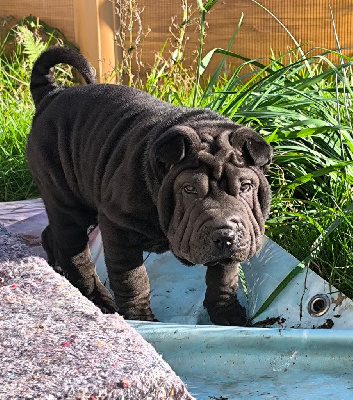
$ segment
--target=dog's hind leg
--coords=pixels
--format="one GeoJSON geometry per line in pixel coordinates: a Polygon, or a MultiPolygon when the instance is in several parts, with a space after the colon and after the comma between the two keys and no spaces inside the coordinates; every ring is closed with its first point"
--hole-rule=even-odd
{"type": "Polygon", "coordinates": [[[77,204],[69,207],[51,207],[47,200],[46,205],[49,221],[49,225],[43,232],[42,237],[43,247],[47,251],[49,263],[55,268],[59,267],[61,273],[88,298],[100,308],[104,313],[112,313],[118,311],[115,303],[109,292],[100,281],[96,273],[95,266],[91,260],[91,256],[88,244],[88,234],[87,230],[92,222],[92,212],[77,204]]]}
{"type": "Polygon", "coordinates": [[[53,236],[51,230],[50,225],[48,225],[43,231],[41,236],[42,238],[42,245],[44,249],[47,254],[48,260],[48,264],[52,266],[54,269],[56,266],[56,260],[54,252],[54,248],[55,248],[53,236]]]}

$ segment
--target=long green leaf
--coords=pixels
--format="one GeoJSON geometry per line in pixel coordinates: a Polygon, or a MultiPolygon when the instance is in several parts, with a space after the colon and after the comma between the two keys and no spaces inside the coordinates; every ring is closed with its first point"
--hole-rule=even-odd
{"type": "Polygon", "coordinates": [[[282,187],[281,190],[282,192],[285,191],[296,188],[296,187],[305,183],[312,180],[314,178],[326,175],[332,172],[337,172],[341,170],[343,168],[350,165],[353,165],[353,161],[345,161],[347,162],[342,161],[344,162],[339,162],[333,165],[326,167],[320,169],[302,176],[296,179],[291,183],[282,187]]]}
{"type": "Polygon", "coordinates": [[[306,266],[306,262],[301,262],[292,270],[290,272],[278,285],[275,289],[265,301],[258,310],[250,319],[250,321],[254,320],[257,316],[263,313],[272,303],[285,288],[293,278],[299,274],[306,266]]]}
{"type": "Polygon", "coordinates": [[[215,5],[218,0],[208,0],[203,6],[205,11],[207,12],[215,5]]]}
{"type": "MultiPolygon", "coordinates": [[[[278,141],[307,137],[312,137],[312,136],[320,133],[337,132],[338,130],[343,128],[335,126],[320,126],[313,128],[304,128],[299,130],[293,131],[285,131],[283,130],[275,132],[263,138],[269,143],[280,142],[278,141]]],[[[292,128],[296,125],[298,127],[303,124],[309,125],[311,121],[298,121],[298,124],[291,124],[286,126],[286,130],[292,128]]]]}
{"type": "Polygon", "coordinates": [[[257,67],[266,70],[271,71],[271,67],[261,63],[258,60],[260,59],[251,59],[225,49],[219,48],[214,48],[207,53],[202,60],[200,72],[201,70],[202,74],[209,63],[213,55],[217,53],[236,58],[240,59],[257,67]]]}
{"type": "MultiPolygon", "coordinates": [[[[226,55],[223,55],[223,56],[215,71],[212,75],[208,84],[204,91],[204,92],[200,101],[202,101],[205,96],[207,96],[211,88],[213,87],[217,80],[222,69],[226,59],[226,55]]],[[[242,13],[237,25],[233,32],[233,33],[230,40],[229,39],[228,45],[226,51],[229,51],[234,41],[234,39],[241,25],[243,20],[244,14],[242,13]]],[[[207,67],[214,53],[212,53],[211,56],[206,58],[204,57],[201,62],[202,69],[199,71],[201,76],[207,67]]]]}

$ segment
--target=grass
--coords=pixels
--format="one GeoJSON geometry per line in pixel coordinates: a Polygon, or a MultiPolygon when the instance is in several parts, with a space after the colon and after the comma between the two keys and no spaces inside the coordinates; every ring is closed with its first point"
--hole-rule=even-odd
{"type": "MultiPolygon", "coordinates": [[[[156,57],[156,62],[145,80],[135,80],[133,85],[155,96],[174,104],[190,106],[206,107],[226,116],[235,122],[248,125],[259,132],[274,148],[274,161],[268,176],[273,192],[271,214],[266,227],[266,234],[300,260],[304,266],[309,266],[347,295],[353,298],[353,215],[351,211],[353,175],[352,89],[353,77],[353,58],[343,56],[339,48],[335,51],[322,50],[320,54],[304,51],[295,42],[295,48],[276,58],[273,53],[266,63],[258,59],[248,59],[230,51],[231,45],[242,22],[241,18],[226,49],[214,49],[206,55],[201,54],[206,15],[217,1],[211,0],[204,2],[197,0],[200,27],[200,45],[197,55],[197,68],[184,67],[182,59],[184,37],[188,22],[193,20],[187,7],[183,8],[183,22],[175,36],[180,38],[176,51],[178,55],[176,59],[165,55],[164,45],[156,57]],[[215,55],[221,58],[219,65],[208,78],[204,78],[207,65],[215,55]],[[222,76],[223,64],[231,60],[236,61],[236,66],[231,76],[222,76]],[[334,57],[338,62],[331,62],[334,57]]],[[[3,95],[1,99],[0,134],[0,201],[20,200],[38,195],[28,172],[23,154],[27,134],[33,110],[28,88],[31,58],[21,49],[8,59],[0,55],[0,85],[3,95]]]]}
{"type": "MultiPolygon", "coordinates": [[[[53,36],[49,34],[49,39],[44,43],[25,25],[20,25],[14,34],[18,40],[18,44],[15,50],[9,53],[6,52],[6,40],[0,46],[0,88],[1,92],[0,103],[0,201],[14,201],[39,196],[39,192],[34,185],[25,160],[24,151],[28,133],[30,129],[31,120],[34,112],[34,108],[29,90],[30,75],[32,64],[42,51],[50,45],[53,36]]],[[[58,69],[58,76],[60,83],[69,84],[73,79],[71,68],[65,66],[58,69]]],[[[29,22],[33,20],[30,17],[29,22]]]]}
{"type": "Polygon", "coordinates": [[[0,88],[1,92],[0,103],[0,201],[8,201],[25,199],[34,196],[38,194],[32,182],[31,176],[26,165],[24,154],[24,149],[28,132],[30,127],[30,123],[34,110],[28,89],[29,67],[23,58],[18,53],[14,53],[8,58],[0,57],[0,88]]]}

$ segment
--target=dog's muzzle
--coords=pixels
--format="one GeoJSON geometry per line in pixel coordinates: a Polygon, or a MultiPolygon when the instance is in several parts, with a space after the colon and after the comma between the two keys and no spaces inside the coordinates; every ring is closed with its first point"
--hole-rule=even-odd
{"type": "MultiPolygon", "coordinates": [[[[173,242],[171,249],[176,256],[193,264],[204,264],[208,265],[219,264],[228,264],[243,261],[249,258],[252,247],[252,230],[250,222],[233,215],[230,217],[220,219],[218,210],[212,210],[200,215],[195,221],[189,220],[181,237],[181,241],[178,243],[173,242]]],[[[182,225],[177,228],[182,229],[182,225]]]]}
{"type": "Polygon", "coordinates": [[[213,263],[221,263],[225,264],[237,261],[243,261],[248,258],[251,239],[250,235],[246,233],[248,229],[242,221],[236,221],[228,221],[220,227],[214,227],[212,229],[206,224],[200,231],[200,241],[208,241],[209,247],[205,253],[210,259],[202,262],[206,264],[213,263]],[[203,234],[206,237],[202,238],[203,234]],[[212,232],[209,235],[208,232],[212,232]]]}

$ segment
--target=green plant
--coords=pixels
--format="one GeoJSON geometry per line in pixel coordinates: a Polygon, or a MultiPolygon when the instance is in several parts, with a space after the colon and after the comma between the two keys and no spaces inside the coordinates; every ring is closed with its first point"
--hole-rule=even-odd
{"type": "Polygon", "coordinates": [[[193,93],[191,89],[195,86],[196,75],[193,64],[195,53],[188,54],[188,66],[184,65],[188,38],[187,31],[190,27],[198,23],[197,18],[194,17],[195,12],[189,4],[187,0],[181,0],[181,5],[182,11],[181,20],[173,16],[169,30],[171,37],[163,43],[161,50],[155,56],[155,62],[151,69],[146,75],[146,79],[140,81],[137,87],[149,93],[154,96],[171,103],[180,105],[192,103],[193,93]]]}
{"type": "MultiPolygon", "coordinates": [[[[6,41],[0,45],[0,88],[1,92],[0,103],[0,201],[11,201],[24,199],[40,195],[34,185],[25,160],[24,153],[25,145],[34,109],[29,89],[30,73],[33,62],[39,55],[51,42],[53,35],[49,35],[47,41],[43,42],[36,32],[31,30],[26,26],[20,24],[11,34],[15,35],[17,42],[16,50],[6,55],[6,41]]],[[[70,68],[63,66],[58,72],[59,80],[63,83],[70,83],[73,79],[70,68]]],[[[40,29],[40,24],[33,28],[40,29]]],[[[30,19],[30,27],[32,27],[30,19]]]]}
{"type": "Polygon", "coordinates": [[[187,106],[206,107],[226,116],[238,123],[245,124],[257,130],[274,147],[274,161],[269,176],[274,195],[271,216],[267,223],[267,234],[301,261],[291,274],[274,293],[274,297],[298,271],[309,265],[325,278],[349,295],[353,296],[353,274],[350,268],[353,264],[349,249],[353,246],[351,202],[353,195],[351,188],[353,181],[353,144],[350,106],[352,94],[351,88],[353,59],[342,55],[340,48],[336,51],[322,49],[322,54],[310,55],[314,51],[305,52],[282,23],[278,21],[294,41],[295,48],[277,57],[272,54],[267,63],[243,57],[230,51],[232,44],[241,25],[243,16],[239,21],[226,49],[216,48],[202,56],[207,13],[217,1],[197,2],[199,15],[200,33],[197,69],[195,74],[186,69],[185,74],[193,77],[194,82],[192,96],[179,84],[166,84],[167,74],[151,75],[154,85],[153,95],[187,106]],[[207,80],[201,80],[211,60],[217,53],[222,57],[218,66],[207,80]],[[236,65],[229,77],[222,76],[223,65],[230,60],[236,65]],[[333,57],[340,61],[336,66],[332,61],[333,57]],[[169,90],[155,90],[161,86],[169,90]],[[164,85],[158,85],[159,78],[164,85]]]}
{"type": "MultiPolygon", "coordinates": [[[[194,103],[207,107],[227,116],[238,123],[246,124],[259,131],[274,148],[274,163],[269,176],[274,195],[271,218],[267,223],[267,234],[302,260],[268,299],[267,306],[294,276],[304,267],[310,266],[332,283],[352,297],[353,292],[352,260],[350,249],[353,244],[353,215],[352,211],[353,155],[352,125],[350,107],[352,95],[351,84],[353,59],[342,55],[339,47],[337,51],[323,50],[322,54],[312,56],[303,51],[292,35],[296,46],[295,50],[276,58],[272,57],[266,65],[256,60],[247,59],[226,49],[214,49],[205,56],[199,64],[200,76],[214,54],[222,54],[223,58],[199,98],[198,104],[194,95],[194,103]],[[221,88],[217,82],[225,60],[224,55],[241,62],[221,88]],[[288,54],[295,60],[287,64],[283,61],[288,54]],[[339,65],[332,64],[332,55],[340,60],[339,65]],[[293,242],[294,233],[299,230],[299,234],[293,242]]],[[[193,93],[200,93],[199,87],[193,93]]]]}
{"type": "Polygon", "coordinates": [[[112,75],[105,80],[109,81],[114,77],[117,82],[124,83],[130,86],[138,86],[141,80],[139,72],[143,65],[141,59],[141,41],[148,35],[149,31],[145,32],[144,33],[141,21],[141,14],[144,9],[139,7],[137,0],[113,0],[117,16],[119,20],[119,27],[116,33],[116,43],[120,51],[120,60],[116,66],[112,75]]]}
{"type": "Polygon", "coordinates": [[[23,153],[27,134],[31,118],[33,113],[33,109],[28,89],[28,80],[27,63],[25,65],[18,52],[13,54],[11,58],[0,57],[0,87],[1,91],[0,104],[0,200],[3,201],[20,200],[18,199],[29,197],[35,193],[31,177],[27,168],[23,153]]]}
{"type": "Polygon", "coordinates": [[[40,37],[36,37],[26,25],[22,25],[17,27],[16,33],[18,41],[18,43],[23,44],[23,49],[24,53],[27,57],[29,65],[33,65],[34,62],[43,51],[47,48],[47,44],[42,41],[40,37]]]}

